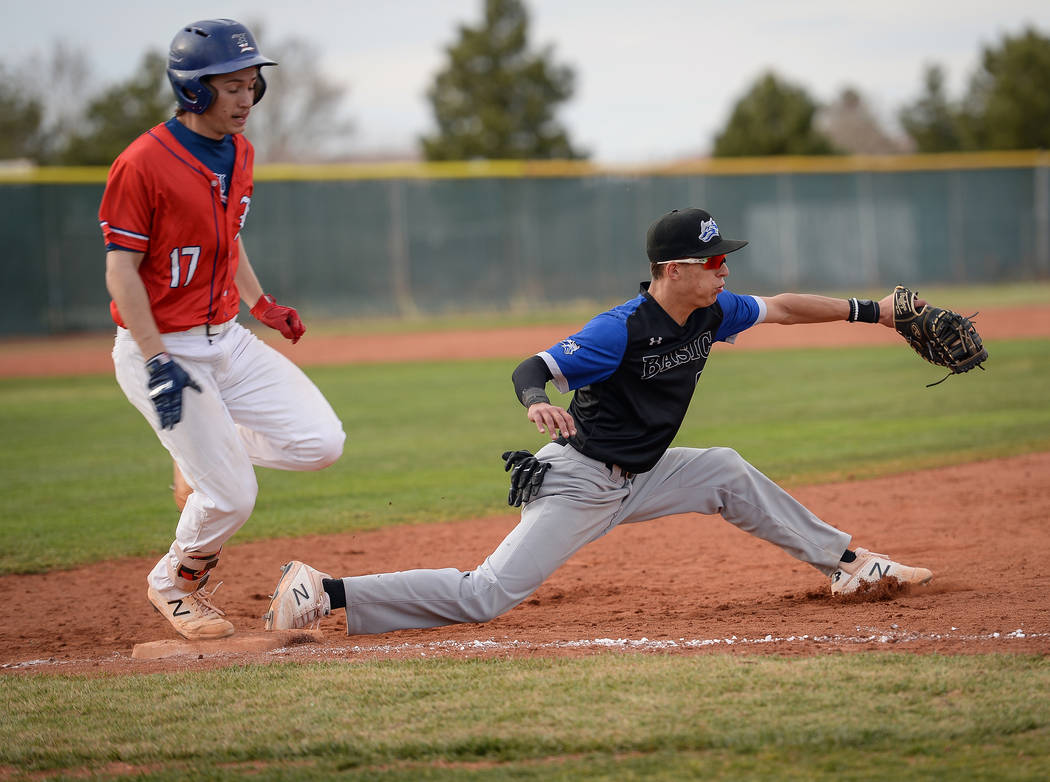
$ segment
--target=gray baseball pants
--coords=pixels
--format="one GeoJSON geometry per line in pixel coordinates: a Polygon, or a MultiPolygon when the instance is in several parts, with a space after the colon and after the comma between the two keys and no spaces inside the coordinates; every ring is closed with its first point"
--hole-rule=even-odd
{"type": "Polygon", "coordinates": [[[522,602],[578,550],[621,524],[640,522],[679,513],[719,514],[742,530],[781,547],[785,552],[831,576],[852,537],[825,523],[730,448],[671,448],[651,471],[628,478],[620,469],[584,456],[569,445],[549,443],[535,455],[552,464],[542,485],[540,496],[523,507],[521,521],[490,556],[474,570],[466,573],[453,568],[416,570],[344,578],[348,634],[365,634],[491,620],[522,602]]]}

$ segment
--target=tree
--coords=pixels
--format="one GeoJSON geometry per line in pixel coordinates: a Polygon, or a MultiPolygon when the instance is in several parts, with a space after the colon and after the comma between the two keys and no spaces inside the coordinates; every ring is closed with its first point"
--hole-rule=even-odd
{"type": "Polygon", "coordinates": [[[964,107],[966,142],[969,147],[981,149],[1021,149],[1050,148],[1050,39],[1029,28],[1016,37],[1004,36],[1000,47],[984,47],[980,66],[971,80],[964,107]]]}
{"type": "Polygon", "coordinates": [[[816,126],[828,139],[834,148],[849,154],[866,154],[871,155],[899,153],[905,151],[906,143],[890,137],[884,130],[859,91],[853,88],[845,88],[833,103],[820,110],[817,115],[816,126]]]}
{"type": "Polygon", "coordinates": [[[924,72],[924,93],[914,103],[904,107],[899,115],[902,126],[920,153],[930,153],[961,150],[963,145],[962,133],[963,123],[959,108],[949,102],[944,90],[945,74],[938,65],[929,65],[924,72]]]}
{"type": "Polygon", "coordinates": [[[48,44],[44,54],[34,53],[21,64],[18,75],[30,93],[38,98],[43,110],[43,138],[36,161],[41,164],[53,164],[83,125],[83,116],[94,80],[88,51],[60,39],[48,44]]]}
{"type": "Polygon", "coordinates": [[[829,140],[815,128],[814,119],[818,106],[803,89],[780,80],[772,71],[759,78],[752,87],[735,105],[725,129],[716,136],[713,154],[719,156],[813,155],[833,153],[833,148],[829,140]]]}
{"type": "Polygon", "coordinates": [[[167,57],[155,51],[145,53],[137,73],[127,81],[110,87],[88,103],[83,120],[86,130],[73,135],[66,147],[58,154],[60,162],[70,165],[109,165],[129,143],[151,127],[172,117],[174,98],[166,74],[167,57]]]}
{"type": "Polygon", "coordinates": [[[1016,37],[1004,36],[1000,46],[983,48],[980,67],[971,78],[966,96],[959,103],[952,103],[945,94],[943,70],[938,66],[927,66],[924,78],[924,93],[916,102],[902,109],[900,116],[902,124],[921,152],[965,150],[1050,148],[1050,39],[1030,28],[1016,37]]]}
{"type": "Polygon", "coordinates": [[[43,107],[39,100],[25,93],[19,86],[20,82],[8,73],[0,65],[0,160],[15,159],[37,159],[45,142],[43,124],[43,107]]]}
{"type": "MultiPolygon", "coordinates": [[[[346,90],[345,86],[329,80],[320,72],[318,51],[315,46],[302,39],[290,38],[272,46],[267,44],[263,49],[267,56],[277,61],[279,65],[261,69],[267,84],[267,91],[262,101],[253,108],[247,135],[255,148],[257,162],[310,162],[325,158],[325,147],[333,154],[353,130],[352,123],[338,117],[346,90]]],[[[257,25],[252,29],[261,29],[263,25],[257,25]]]]}
{"type": "Polygon", "coordinates": [[[449,63],[436,77],[426,95],[433,108],[438,132],[420,139],[425,158],[429,160],[582,158],[587,155],[573,147],[566,130],[554,119],[555,109],[574,93],[575,74],[571,68],[553,63],[553,47],[547,46],[537,53],[528,51],[528,13],[521,0],[485,0],[484,20],[477,28],[460,24],[458,41],[446,48],[449,63]]]}
{"type": "Polygon", "coordinates": [[[13,156],[30,159],[39,164],[55,163],[56,152],[67,145],[74,129],[80,124],[86,98],[86,85],[91,84],[91,68],[85,50],[75,48],[60,39],[47,46],[46,55],[34,53],[20,62],[15,68],[9,69],[0,64],[0,159],[13,156]]]}

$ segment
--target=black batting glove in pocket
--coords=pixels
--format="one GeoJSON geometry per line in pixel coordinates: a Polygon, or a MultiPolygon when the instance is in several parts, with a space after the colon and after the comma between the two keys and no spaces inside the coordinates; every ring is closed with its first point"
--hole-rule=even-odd
{"type": "Polygon", "coordinates": [[[539,461],[531,452],[525,450],[503,452],[502,457],[505,462],[505,471],[511,472],[511,481],[508,496],[508,506],[517,507],[528,502],[537,496],[545,475],[551,467],[551,463],[539,461]]]}

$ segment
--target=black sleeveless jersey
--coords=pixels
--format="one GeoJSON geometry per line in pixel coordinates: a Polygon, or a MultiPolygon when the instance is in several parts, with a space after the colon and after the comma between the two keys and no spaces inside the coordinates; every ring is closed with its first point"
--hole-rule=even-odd
{"type": "Polygon", "coordinates": [[[582,454],[638,474],[650,470],[671,444],[682,423],[712,346],[715,341],[732,341],[735,335],[765,319],[765,303],[756,297],[739,295],[723,290],[711,306],[695,310],[684,325],[677,324],[649,294],[647,281],[637,297],[593,318],[581,330],[539,354],[552,374],[555,387],[562,393],[576,390],[568,410],[576,422],[577,434],[569,440],[582,454]]]}

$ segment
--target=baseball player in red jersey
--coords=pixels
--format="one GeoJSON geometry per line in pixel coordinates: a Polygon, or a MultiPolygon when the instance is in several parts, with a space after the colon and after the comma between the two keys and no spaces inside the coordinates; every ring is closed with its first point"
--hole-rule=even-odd
{"type": "Polygon", "coordinates": [[[204,586],[223,545],[251,515],[258,492],[254,465],[291,470],[320,470],[340,457],[345,437],[342,425],[326,399],[300,369],[236,321],[242,298],[254,317],[295,343],[306,331],[296,311],[266,295],[248,259],[242,236],[253,194],[253,148],[243,135],[251,109],[267,88],[260,68],[277,64],[260,53],[250,30],[233,20],[217,19],[193,23],[180,30],[172,41],[167,72],[179,104],[175,117],[138,137],[112,164],[98,215],[106,245],[106,281],[117,331],[113,352],[116,379],[129,400],[147,418],[191,489],[181,512],[173,543],[148,576],[147,598],[183,637],[194,639],[219,638],[235,632],[204,586]]]}

